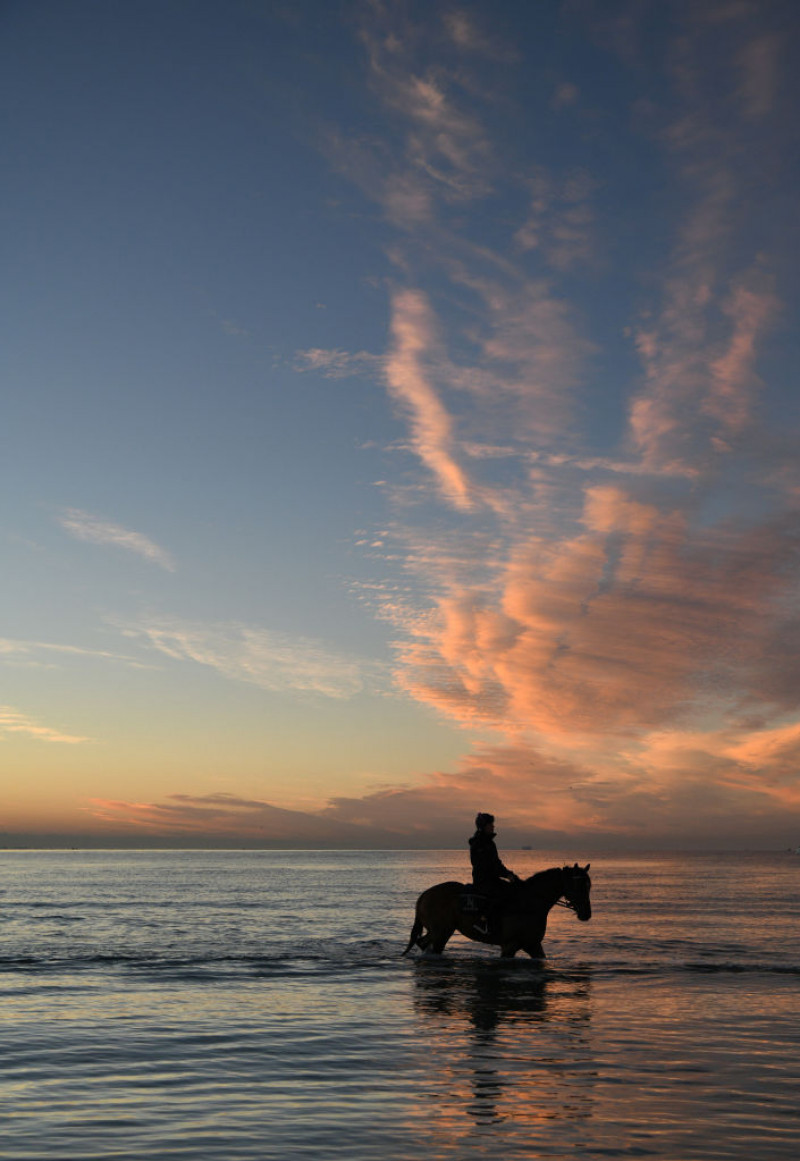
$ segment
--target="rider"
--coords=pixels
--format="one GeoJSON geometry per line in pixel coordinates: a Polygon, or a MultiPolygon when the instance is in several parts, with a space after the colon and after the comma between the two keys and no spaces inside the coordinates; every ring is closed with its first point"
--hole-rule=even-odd
{"type": "Polygon", "coordinates": [[[469,840],[473,884],[477,892],[487,897],[486,914],[481,917],[482,925],[474,924],[475,928],[480,934],[486,935],[498,924],[503,901],[508,889],[507,884],[520,882],[518,876],[507,868],[500,859],[494,839],[496,833],[494,825],[495,820],[493,815],[485,812],[479,812],[475,820],[476,832],[469,840]]]}

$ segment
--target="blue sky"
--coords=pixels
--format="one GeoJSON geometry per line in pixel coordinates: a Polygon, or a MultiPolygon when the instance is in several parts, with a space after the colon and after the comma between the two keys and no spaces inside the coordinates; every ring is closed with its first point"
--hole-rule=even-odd
{"type": "Polygon", "coordinates": [[[403,846],[459,842],[476,809],[496,809],[511,840],[586,845],[790,845],[798,831],[797,508],[797,90],[791,66],[799,19],[784,2],[455,4],[83,3],[6,3],[1,14],[5,154],[2,528],[6,593],[0,636],[0,748],[7,841],[47,834],[103,841],[315,842],[403,846]]]}

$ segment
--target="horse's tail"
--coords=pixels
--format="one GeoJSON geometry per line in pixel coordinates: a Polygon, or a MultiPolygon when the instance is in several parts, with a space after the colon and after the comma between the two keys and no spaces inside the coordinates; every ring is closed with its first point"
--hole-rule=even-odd
{"type": "Polygon", "coordinates": [[[424,925],[419,916],[419,907],[417,906],[414,923],[412,927],[408,943],[402,954],[404,956],[417,944],[423,932],[424,925]]]}

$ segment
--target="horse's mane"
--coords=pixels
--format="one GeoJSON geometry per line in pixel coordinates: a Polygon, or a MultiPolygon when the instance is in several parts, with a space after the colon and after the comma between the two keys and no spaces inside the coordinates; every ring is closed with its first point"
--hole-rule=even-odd
{"type": "Polygon", "coordinates": [[[556,876],[561,876],[563,873],[563,869],[559,867],[554,867],[536,873],[525,880],[525,883],[536,886],[544,886],[555,880],[556,876]]]}

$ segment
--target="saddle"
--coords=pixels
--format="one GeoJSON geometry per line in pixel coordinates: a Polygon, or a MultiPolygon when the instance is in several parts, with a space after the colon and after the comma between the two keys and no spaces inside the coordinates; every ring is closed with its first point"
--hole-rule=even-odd
{"type": "Polygon", "coordinates": [[[502,908],[499,900],[472,888],[466,888],[460,892],[458,899],[458,910],[463,922],[480,935],[494,941],[498,940],[502,922],[502,908]]]}
{"type": "Polygon", "coordinates": [[[469,885],[463,887],[458,896],[458,912],[461,917],[483,934],[482,927],[486,928],[495,937],[501,929],[504,918],[515,910],[515,886],[504,884],[498,894],[489,894],[469,885]]]}
{"type": "Polygon", "coordinates": [[[458,899],[458,906],[459,912],[465,916],[472,917],[477,915],[486,914],[486,911],[489,906],[489,899],[487,895],[476,891],[472,888],[465,888],[460,893],[458,899]]]}

